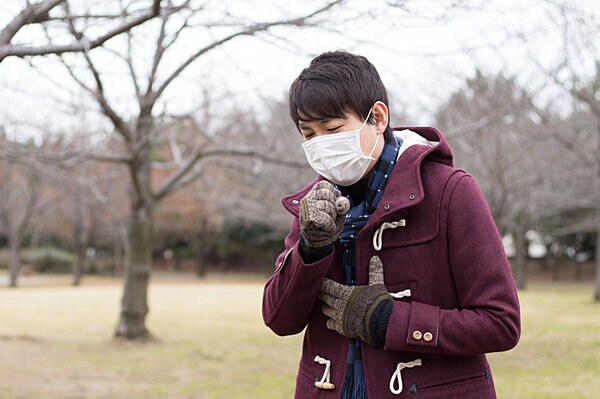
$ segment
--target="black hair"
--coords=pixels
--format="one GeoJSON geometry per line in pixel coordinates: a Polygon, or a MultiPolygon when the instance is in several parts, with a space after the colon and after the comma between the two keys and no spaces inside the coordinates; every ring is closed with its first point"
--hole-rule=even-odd
{"type": "MultiPolygon", "coordinates": [[[[292,83],[289,92],[289,108],[291,117],[297,126],[300,120],[317,120],[325,118],[343,118],[349,111],[362,119],[366,118],[372,106],[379,100],[388,106],[388,98],[387,91],[376,69],[365,57],[342,50],[330,52],[325,52],[313,59],[308,67],[304,69],[292,83]]],[[[388,123],[384,135],[387,142],[393,135],[388,123]]],[[[373,115],[367,123],[374,123],[373,115]]]]}

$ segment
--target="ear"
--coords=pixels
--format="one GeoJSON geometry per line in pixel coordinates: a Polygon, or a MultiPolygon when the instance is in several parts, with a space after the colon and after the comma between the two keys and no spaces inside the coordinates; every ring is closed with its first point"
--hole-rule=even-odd
{"type": "Polygon", "coordinates": [[[389,121],[389,112],[387,106],[382,101],[377,101],[373,106],[372,115],[375,120],[375,124],[374,125],[378,134],[382,134],[385,130],[388,125],[389,121]]]}

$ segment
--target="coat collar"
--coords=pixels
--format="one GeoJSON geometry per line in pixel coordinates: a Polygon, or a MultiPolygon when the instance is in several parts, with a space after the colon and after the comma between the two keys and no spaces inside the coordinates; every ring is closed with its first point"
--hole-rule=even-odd
{"type": "MultiPolygon", "coordinates": [[[[424,159],[453,166],[453,158],[449,145],[439,130],[432,127],[397,127],[393,131],[410,130],[420,135],[430,141],[435,141],[439,143],[433,147],[417,145],[409,147],[400,157],[396,166],[393,171],[380,203],[370,219],[374,220],[379,219],[392,211],[416,205],[424,199],[424,193],[421,175],[421,164],[424,159]]],[[[318,181],[324,180],[323,176],[318,176],[297,192],[282,198],[282,204],[293,215],[298,216],[300,201],[318,181]]]]}

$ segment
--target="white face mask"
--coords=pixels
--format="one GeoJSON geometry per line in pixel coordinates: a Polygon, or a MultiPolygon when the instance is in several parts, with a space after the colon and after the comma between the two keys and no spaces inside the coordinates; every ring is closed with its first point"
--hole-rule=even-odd
{"type": "Polygon", "coordinates": [[[320,175],[333,182],[342,186],[348,186],[353,184],[360,180],[365,174],[371,161],[373,160],[372,155],[377,145],[380,135],[378,134],[373,148],[368,156],[363,153],[360,143],[360,132],[370,117],[371,109],[365,120],[359,129],[352,131],[327,134],[322,136],[315,137],[303,143],[302,146],[309,164],[320,175]]]}

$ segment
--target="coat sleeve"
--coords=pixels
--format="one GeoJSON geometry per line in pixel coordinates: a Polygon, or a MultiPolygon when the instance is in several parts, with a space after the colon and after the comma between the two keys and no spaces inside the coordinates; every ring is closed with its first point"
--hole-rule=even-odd
{"type": "Polygon", "coordinates": [[[321,283],[330,266],[334,255],[335,249],[327,256],[313,263],[305,264],[299,251],[299,223],[296,217],[292,221],[291,229],[285,240],[285,250],[277,258],[275,272],[265,285],[263,293],[262,312],[264,323],[278,335],[292,335],[300,332],[306,327],[314,307],[316,305],[321,283]]]}
{"type": "Polygon", "coordinates": [[[517,344],[520,334],[520,312],[517,294],[510,268],[498,231],[483,197],[472,177],[463,173],[454,188],[447,206],[448,228],[448,260],[461,308],[444,309],[434,305],[415,302],[395,302],[387,329],[385,350],[395,350],[454,355],[468,355],[509,350],[517,344]]]}

